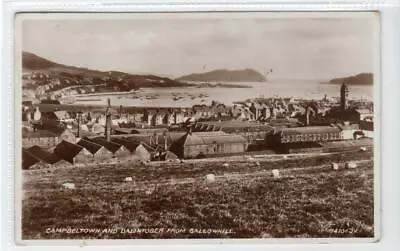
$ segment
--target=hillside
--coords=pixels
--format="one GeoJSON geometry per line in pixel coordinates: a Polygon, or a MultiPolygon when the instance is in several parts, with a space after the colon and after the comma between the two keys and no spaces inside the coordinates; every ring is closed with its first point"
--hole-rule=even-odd
{"type": "Polygon", "coordinates": [[[58,64],[56,63],[40,57],[32,53],[27,52],[23,52],[22,57],[22,67],[29,70],[36,70],[45,69],[58,66],[58,64]]]}
{"type": "Polygon", "coordinates": [[[133,165],[129,162],[81,167],[52,168],[45,170],[23,170],[24,191],[27,195],[22,206],[22,239],[87,239],[188,238],[310,238],[374,237],[374,188],[372,152],[352,152],[326,156],[298,157],[291,159],[272,159],[268,157],[258,157],[256,162],[242,158],[234,160],[221,159],[217,161],[188,160],[183,163],[161,162],[133,165]],[[188,231],[194,229],[233,229],[228,233],[197,233],[188,231]],[[53,231],[58,228],[65,229],[93,229],[96,231],[71,233],[53,231]],[[345,162],[360,160],[356,169],[342,169],[345,162]],[[77,187],[73,190],[60,189],[63,182],[72,182],[77,187]],[[131,230],[148,228],[166,230],[147,233],[131,230]],[[272,178],[271,169],[279,169],[281,178],[272,178]],[[206,174],[215,174],[215,182],[206,182],[205,178],[206,174]],[[331,169],[331,162],[340,163],[340,169],[336,171],[331,169]],[[114,233],[106,233],[102,230],[108,228],[116,229],[114,233]],[[123,181],[128,176],[133,177],[133,182],[123,181]],[[179,232],[171,232],[166,229],[179,229],[179,232]],[[229,167],[224,167],[222,163],[229,163],[229,167]],[[131,229],[129,233],[120,230],[131,229]]]}
{"type": "MultiPolygon", "coordinates": [[[[61,84],[57,86],[57,89],[61,89],[71,85],[78,85],[82,86],[89,85],[103,85],[106,90],[125,91],[142,87],[175,87],[188,86],[189,84],[163,77],[152,75],[140,75],[132,74],[116,71],[106,71],[106,72],[84,68],[64,65],[46,59],[29,52],[22,52],[22,63],[24,75],[27,75],[25,80],[29,79],[35,81],[35,84],[31,85],[31,89],[41,85],[45,85],[55,80],[59,80],[61,84]],[[29,73],[31,73],[31,77],[27,77],[29,73]]],[[[31,81],[24,81],[24,83],[30,84],[31,81]]]]}
{"type": "Polygon", "coordinates": [[[267,78],[260,73],[252,69],[236,70],[230,70],[221,69],[203,73],[195,73],[187,75],[181,76],[175,80],[182,81],[210,81],[233,82],[265,82],[267,78]]]}
{"type": "Polygon", "coordinates": [[[329,81],[330,84],[340,84],[340,85],[345,82],[346,84],[351,85],[373,85],[373,74],[371,73],[363,73],[353,76],[340,78],[336,78],[329,81]]]}

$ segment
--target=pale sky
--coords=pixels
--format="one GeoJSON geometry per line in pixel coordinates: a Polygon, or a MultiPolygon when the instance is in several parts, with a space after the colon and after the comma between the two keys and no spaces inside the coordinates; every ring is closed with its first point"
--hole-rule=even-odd
{"type": "Polygon", "coordinates": [[[22,49],[59,63],[107,71],[116,70],[132,73],[148,73],[172,77],[178,77],[185,74],[201,72],[217,69],[239,69],[252,68],[263,73],[272,68],[274,78],[327,79],[374,71],[374,49],[376,48],[373,25],[376,20],[373,15],[354,18],[314,18],[225,18],[219,18],[215,16],[211,19],[198,18],[142,19],[125,19],[122,14],[118,20],[113,19],[93,20],[24,20],[23,25],[22,49]]]}

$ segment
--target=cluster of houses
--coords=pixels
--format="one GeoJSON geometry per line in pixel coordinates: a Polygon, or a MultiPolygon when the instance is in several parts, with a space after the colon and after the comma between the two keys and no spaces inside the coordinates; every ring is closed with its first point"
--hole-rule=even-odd
{"type": "Polygon", "coordinates": [[[61,75],[57,74],[53,74],[38,72],[32,71],[34,72],[27,72],[23,74],[22,79],[24,83],[24,92],[28,92],[30,90],[34,90],[34,96],[38,97],[45,98],[57,99],[61,97],[78,94],[92,93],[96,91],[95,86],[104,85],[104,81],[97,81],[97,83],[93,77],[85,77],[77,75],[77,76],[65,73],[61,75]]]}
{"type": "Polygon", "coordinates": [[[271,99],[253,100],[236,104],[232,107],[213,102],[211,106],[197,105],[191,108],[111,108],[110,103],[105,114],[102,109],[82,112],[59,110],[48,110],[40,106],[23,106],[22,153],[24,170],[38,166],[104,162],[113,158],[146,161],[212,157],[242,154],[249,151],[268,149],[278,153],[289,153],[335,151],[360,147],[373,147],[373,110],[362,108],[350,108],[347,101],[347,92],[343,91],[338,109],[332,107],[328,111],[321,109],[328,101],[324,100],[318,103],[303,103],[289,99],[271,99]],[[302,116],[292,116],[298,113],[302,116]]]}

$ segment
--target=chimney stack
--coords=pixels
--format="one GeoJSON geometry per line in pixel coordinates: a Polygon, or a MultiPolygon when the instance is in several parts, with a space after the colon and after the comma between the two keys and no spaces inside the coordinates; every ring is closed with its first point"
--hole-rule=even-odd
{"type": "Polygon", "coordinates": [[[106,110],[106,116],[105,133],[105,137],[107,141],[111,141],[111,110],[110,112],[111,107],[110,103],[110,99],[108,99],[108,106],[106,110]]]}
{"type": "Polygon", "coordinates": [[[82,113],[80,112],[78,112],[78,118],[77,116],[78,121],[77,136],[79,138],[81,138],[81,125],[82,113]]]}
{"type": "Polygon", "coordinates": [[[309,118],[310,114],[310,111],[308,106],[306,109],[306,125],[309,126],[310,122],[309,118]]]}
{"type": "Polygon", "coordinates": [[[164,147],[166,152],[168,149],[167,139],[167,135],[165,133],[164,136],[164,147]]]}

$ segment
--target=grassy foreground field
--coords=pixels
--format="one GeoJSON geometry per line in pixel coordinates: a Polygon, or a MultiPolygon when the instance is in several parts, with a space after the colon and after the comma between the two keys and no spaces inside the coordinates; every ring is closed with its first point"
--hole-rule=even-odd
{"type": "Polygon", "coordinates": [[[231,162],[226,165],[216,162],[155,163],[144,165],[129,163],[91,167],[76,167],[57,169],[24,171],[24,196],[22,206],[22,239],[56,239],[60,238],[79,239],[101,238],[118,239],[147,238],[255,238],[288,237],[373,237],[373,166],[371,152],[337,154],[288,160],[276,160],[260,159],[256,162],[247,160],[231,162]],[[333,161],[340,163],[350,159],[358,161],[358,168],[332,171],[328,165],[333,161]],[[76,189],[64,189],[60,186],[66,182],[74,182],[76,189]],[[274,178],[270,173],[273,168],[280,168],[280,178],[274,178]],[[207,182],[204,175],[214,173],[216,177],[215,182],[207,182]],[[134,180],[128,183],[123,180],[129,175],[134,180]]]}

